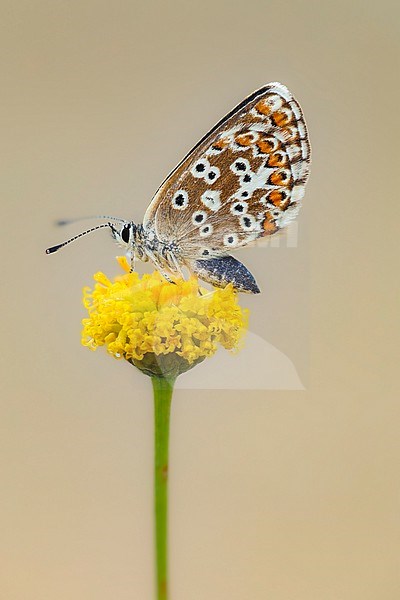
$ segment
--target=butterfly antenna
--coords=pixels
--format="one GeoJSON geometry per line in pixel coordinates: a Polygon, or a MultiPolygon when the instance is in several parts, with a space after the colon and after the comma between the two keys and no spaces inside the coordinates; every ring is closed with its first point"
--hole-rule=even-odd
{"type": "Polygon", "coordinates": [[[51,254],[57,251],[63,247],[80,238],[99,229],[105,228],[107,227],[111,228],[114,232],[116,231],[114,227],[111,223],[105,223],[87,230],[61,243],[46,249],[46,254],[51,254]]]}
{"type": "Polygon", "coordinates": [[[92,219],[107,219],[108,221],[112,221],[122,223],[126,221],[126,220],[121,218],[105,215],[94,215],[92,216],[82,217],[70,219],[64,219],[58,220],[54,223],[58,226],[63,226],[75,223],[80,221],[92,219]]]}

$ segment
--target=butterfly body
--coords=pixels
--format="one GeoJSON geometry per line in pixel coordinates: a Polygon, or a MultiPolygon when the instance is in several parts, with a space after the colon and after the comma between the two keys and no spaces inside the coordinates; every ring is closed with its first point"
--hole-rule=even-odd
{"type": "Polygon", "coordinates": [[[182,275],[185,268],[214,285],[223,286],[230,282],[240,291],[255,293],[259,290],[254,278],[244,265],[230,255],[235,249],[255,243],[257,239],[274,234],[286,226],[297,216],[308,176],[310,160],[310,147],[306,126],[300,106],[286,87],[278,83],[270,83],[250,95],[212,128],[184,158],[161,184],[147,210],[141,225],[119,219],[119,228],[108,222],[117,243],[123,246],[132,259],[151,260],[164,276],[170,280],[182,275]]]}
{"type": "Polygon", "coordinates": [[[189,271],[215,286],[222,287],[231,282],[238,291],[253,293],[259,293],[259,289],[253,276],[243,264],[230,255],[216,256],[208,258],[188,260],[185,256],[176,241],[160,241],[153,229],[145,229],[142,224],[137,225],[132,222],[124,222],[119,229],[110,223],[112,235],[119,246],[123,248],[130,257],[133,265],[135,258],[145,262],[152,261],[154,265],[168,281],[173,281],[175,276],[183,276],[182,267],[187,267],[189,271]]]}
{"type": "Polygon", "coordinates": [[[119,246],[123,248],[130,257],[133,265],[135,258],[146,262],[151,260],[158,269],[169,279],[168,271],[172,275],[175,271],[180,273],[179,261],[180,257],[180,249],[175,240],[160,240],[153,228],[145,228],[142,224],[138,224],[123,221],[121,226],[117,229],[114,224],[109,224],[111,231],[113,237],[119,246]]]}

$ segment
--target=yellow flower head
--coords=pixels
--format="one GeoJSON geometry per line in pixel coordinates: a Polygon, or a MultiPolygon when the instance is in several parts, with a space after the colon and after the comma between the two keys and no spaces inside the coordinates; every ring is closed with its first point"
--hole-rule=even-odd
{"type": "Polygon", "coordinates": [[[150,376],[176,377],[216,352],[219,344],[229,350],[237,349],[242,335],[247,326],[248,312],[239,306],[236,293],[231,285],[212,291],[199,287],[197,279],[193,277],[187,281],[181,280],[169,284],[157,271],[140,277],[137,273],[130,273],[126,258],[119,258],[119,262],[126,272],[111,282],[101,271],[94,276],[96,283],[93,290],[84,287],[83,302],[89,314],[83,321],[82,344],[93,350],[100,346],[106,346],[108,353],[118,359],[124,358],[150,376]]]}

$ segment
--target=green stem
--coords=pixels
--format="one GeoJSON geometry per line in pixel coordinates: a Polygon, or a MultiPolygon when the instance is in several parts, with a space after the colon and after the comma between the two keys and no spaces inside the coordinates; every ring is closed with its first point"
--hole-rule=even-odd
{"type": "Polygon", "coordinates": [[[167,570],[168,566],[167,555],[167,517],[168,495],[168,453],[170,410],[174,383],[174,379],[153,376],[152,380],[154,395],[154,419],[155,427],[154,486],[155,532],[156,556],[157,600],[168,600],[168,587],[167,570]]]}

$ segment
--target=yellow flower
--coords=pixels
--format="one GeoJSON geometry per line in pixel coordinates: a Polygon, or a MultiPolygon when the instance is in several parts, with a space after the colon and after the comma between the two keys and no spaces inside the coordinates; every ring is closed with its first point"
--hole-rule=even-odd
{"type": "Polygon", "coordinates": [[[150,376],[175,377],[214,354],[219,344],[228,350],[237,350],[241,338],[247,327],[248,311],[241,309],[237,301],[237,295],[232,286],[210,291],[199,286],[197,279],[179,280],[175,284],[167,282],[157,271],[140,277],[137,273],[130,273],[126,258],[118,258],[119,263],[127,273],[115,278],[113,283],[101,271],[94,276],[96,283],[93,290],[84,287],[83,302],[89,314],[83,321],[82,344],[92,350],[105,345],[109,354],[118,359],[124,358],[150,376]]]}

